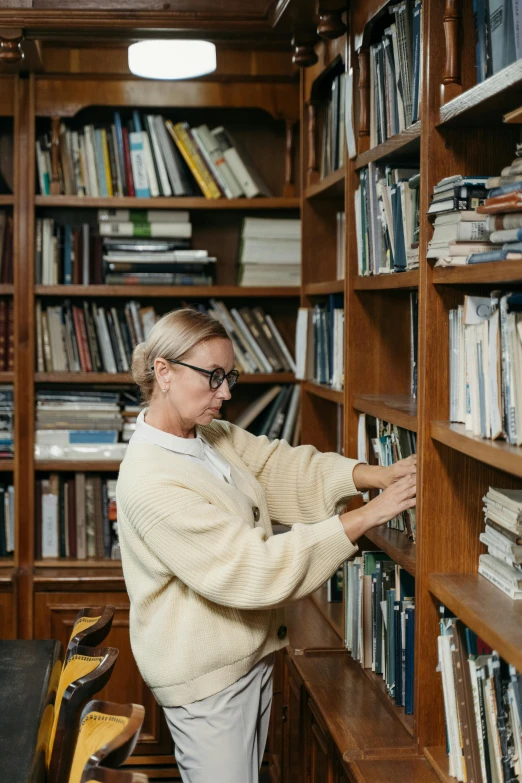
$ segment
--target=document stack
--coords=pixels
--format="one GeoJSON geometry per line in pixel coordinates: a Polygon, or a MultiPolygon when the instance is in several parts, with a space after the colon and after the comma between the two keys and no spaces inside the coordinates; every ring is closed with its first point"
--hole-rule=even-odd
{"type": "Polygon", "coordinates": [[[485,531],[480,535],[480,541],[488,547],[488,553],[479,556],[479,572],[492,583],[513,599],[522,600],[522,490],[490,488],[484,498],[485,531]]]}

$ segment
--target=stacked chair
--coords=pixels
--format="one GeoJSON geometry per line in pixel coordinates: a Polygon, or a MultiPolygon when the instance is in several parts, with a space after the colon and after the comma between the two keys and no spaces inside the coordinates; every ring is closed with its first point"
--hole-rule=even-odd
{"type": "Polygon", "coordinates": [[[114,607],[105,606],[82,609],[76,617],[63,661],[58,662],[53,671],[51,689],[54,693],[42,722],[47,733],[46,740],[47,783],[86,783],[91,780],[100,783],[147,783],[146,775],[118,769],[134,750],[144,718],[144,709],[141,705],[129,704],[123,705],[91,699],[108,683],[118,656],[118,649],[101,646],[110,631],[114,614],[114,607]]]}

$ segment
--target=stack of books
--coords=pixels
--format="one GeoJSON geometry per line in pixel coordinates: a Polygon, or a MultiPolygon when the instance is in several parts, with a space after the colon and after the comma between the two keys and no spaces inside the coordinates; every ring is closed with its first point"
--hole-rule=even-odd
{"type": "Polygon", "coordinates": [[[192,227],[189,212],[178,210],[98,210],[99,234],[103,237],[103,266],[105,283],[113,285],[129,284],[152,285],[213,285],[215,278],[216,257],[209,257],[207,250],[191,248],[192,227]]]}
{"type": "Polygon", "coordinates": [[[480,215],[480,206],[484,203],[487,196],[487,178],[482,176],[474,177],[465,177],[460,174],[442,179],[434,188],[428,214],[435,217],[433,237],[429,243],[427,257],[436,260],[436,266],[453,266],[468,263],[469,257],[473,254],[487,253],[490,249],[489,241],[489,232],[485,216],[480,215]]]}
{"type": "MultiPolygon", "coordinates": [[[[160,115],[142,115],[136,110],[125,123],[117,110],[112,123],[102,126],[90,124],[78,129],[68,128],[62,123],[59,140],[60,184],[61,193],[67,195],[97,197],[130,196],[139,198],[181,196],[204,196],[209,199],[266,196],[273,195],[252,164],[246,152],[223,126],[209,130],[207,124],[192,128],[185,122],[174,123],[160,115]]],[[[45,133],[36,141],[36,155],[39,185],[41,195],[50,195],[51,172],[50,135],[45,133]]]]}
{"type": "MultiPolygon", "coordinates": [[[[358,449],[358,457],[361,461],[386,467],[395,463],[416,453],[416,433],[401,427],[361,413],[359,420],[360,435],[358,449]]],[[[416,541],[416,508],[411,508],[388,522],[388,527],[403,532],[412,541],[416,541]]],[[[367,500],[376,495],[376,490],[368,494],[367,500]]]]}
{"type": "Polygon", "coordinates": [[[236,419],[234,423],[258,436],[265,435],[271,440],[278,439],[285,440],[291,445],[298,445],[300,432],[300,384],[293,385],[289,384],[284,386],[276,385],[267,390],[262,396],[254,400],[236,419]]]}
{"type": "Polygon", "coordinates": [[[303,380],[311,380],[317,383],[326,385],[337,390],[342,390],[344,385],[344,298],[342,294],[331,294],[326,304],[317,304],[312,308],[299,308],[296,326],[296,377],[303,380]]]}
{"type": "Polygon", "coordinates": [[[301,282],[301,223],[300,219],[256,218],[248,217],[243,222],[239,255],[239,271],[238,284],[242,286],[299,286],[301,282]]]}
{"type": "Polygon", "coordinates": [[[121,395],[123,407],[121,412],[122,418],[122,441],[125,443],[129,442],[136,429],[136,421],[138,416],[142,409],[142,407],[136,396],[127,391],[122,391],[121,395]]]}
{"type": "Polygon", "coordinates": [[[418,121],[421,96],[422,74],[422,0],[403,0],[396,5],[390,7],[390,24],[385,29],[382,39],[370,46],[370,146],[373,147],[407,128],[418,121]]]}
{"type": "Polygon", "coordinates": [[[370,275],[408,270],[418,267],[419,259],[419,191],[420,177],[418,168],[393,168],[389,165],[384,168],[370,164],[360,171],[360,184],[355,193],[355,209],[359,275],[370,275]]]}
{"type": "Polygon", "coordinates": [[[505,438],[511,445],[522,445],[522,340],[521,336],[522,320],[522,295],[494,291],[490,297],[465,296],[464,304],[449,312],[450,420],[464,424],[474,435],[492,439],[505,438]]]}
{"type": "Polygon", "coordinates": [[[14,485],[4,482],[0,483],[0,557],[7,557],[13,553],[15,548],[15,494],[14,485]]]}
{"type": "Polygon", "coordinates": [[[320,169],[320,175],[321,179],[336,171],[344,165],[345,108],[345,101],[346,87],[345,83],[346,73],[338,74],[332,79],[326,99],[321,106],[322,118],[322,135],[320,145],[321,152],[320,169]]]}
{"type": "Polygon", "coordinates": [[[513,599],[522,600],[522,491],[490,487],[484,498],[485,531],[480,535],[480,541],[488,547],[488,553],[479,556],[479,572],[492,583],[513,599]]]}
{"type": "Polygon", "coordinates": [[[397,705],[404,707],[406,714],[414,714],[414,637],[415,615],[415,580],[408,572],[392,561],[386,553],[377,551],[367,551],[344,564],[345,647],[351,652],[352,658],[363,666],[382,676],[388,693],[397,705]]]}
{"type": "Polygon", "coordinates": [[[125,454],[126,444],[118,442],[122,429],[122,418],[120,408],[120,396],[119,392],[95,391],[59,391],[47,390],[36,392],[36,407],[35,458],[42,460],[104,460],[122,460],[125,454]]]}
{"type": "Polygon", "coordinates": [[[294,359],[286,343],[271,316],[265,313],[261,307],[228,308],[223,301],[217,301],[211,297],[209,309],[200,304],[199,309],[209,313],[223,325],[233,344],[237,369],[245,373],[295,372],[296,367],[294,359]]]}
{"type": "Polygon", "coordinates": [[[74,473],[75,474],[51,473],[49,478],[41,479],[36,481],[35,503],[36,507],[35,554],[36,558],[107,559],[120,559],[116,525],[116,480],[96,474],[74,473]]]}
{"type": "Polygon", "coordinates": [[[14,391],[12,385],[0,385],[0,460],[5,459],[12,459],[14,455],[14,391]]]}
{"type": "Polygon", "coordinates": [[[463,782],[485,783],[521,780],[522,770],[522,677],[479,637],[441,606],[440,635],[438,639],[438,658],[442,681],[449,771],[449,775],[463,782]]]}

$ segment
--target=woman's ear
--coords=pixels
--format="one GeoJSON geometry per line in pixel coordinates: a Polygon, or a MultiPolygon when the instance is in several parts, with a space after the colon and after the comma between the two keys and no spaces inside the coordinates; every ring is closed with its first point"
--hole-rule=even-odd
{"type": "Polygon", "coordinates": [[[168,384],[170,380],[170,368],[168,362],[162,358],[157,358],[154,363],[155,372],[156,378],[161,389],[168,388],[168,384]]]}

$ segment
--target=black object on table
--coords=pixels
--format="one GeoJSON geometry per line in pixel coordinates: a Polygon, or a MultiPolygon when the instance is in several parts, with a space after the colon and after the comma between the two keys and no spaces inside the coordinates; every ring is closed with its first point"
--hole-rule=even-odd
{"type": "Polygon", "coordinates": [[[45,721],[41,721],[50,699],[54,698],[52,671],[60,656],[61,646],[59,642],[51,640],[0,640],[0,780],[6,783],[39,783],[45,780],[45,764],[44,751],[45,727],[53,710],[47,710],[45,721]]]}

